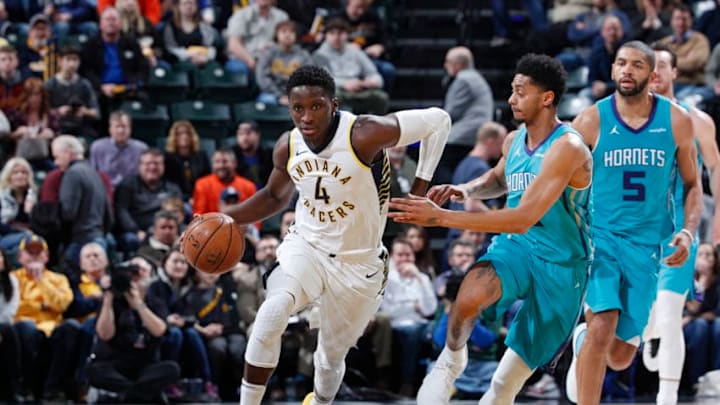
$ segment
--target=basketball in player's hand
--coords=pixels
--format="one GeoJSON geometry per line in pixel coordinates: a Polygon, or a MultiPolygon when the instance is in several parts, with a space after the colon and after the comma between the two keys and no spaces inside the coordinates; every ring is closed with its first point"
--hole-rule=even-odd
{"type": "Polygon", "coordinates": [[[188,226],[182,237],[181,248],[184,253],[189,264],[200,271],[212,274],[221,274],[231,269],[238,263],[244,252],[245,245],[244,236],[239,232],[239,228],[232,218],[222,213],[208,213],[196,217],[188,226]]]}

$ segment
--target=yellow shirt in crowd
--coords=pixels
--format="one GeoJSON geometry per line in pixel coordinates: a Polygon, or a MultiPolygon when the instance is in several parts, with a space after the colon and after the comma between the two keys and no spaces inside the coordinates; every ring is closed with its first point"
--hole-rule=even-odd
{"type": "Polygon", "coordinates": [[[15,322],[29,320],[35,322],[38,329],[42,331],[46,336],[50,336],[55,327],[63,321],[63,313],[73,300],[73,294],[67,278],[62,274],[53,272],[46,269],[40,280],[36,281],[32,278],[25,268],[21,268],[13,272],[19,282],[20,300],[19,307],[15,317],[15,322]]]}

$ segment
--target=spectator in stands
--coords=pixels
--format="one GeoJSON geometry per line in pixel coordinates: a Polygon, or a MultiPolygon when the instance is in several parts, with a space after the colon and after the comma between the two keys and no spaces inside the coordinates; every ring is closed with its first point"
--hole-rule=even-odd
{"type": "Polygon", "coordinates": [[[276,24],[289,19],[287,13],[274,6],[275,0],[257,0],[250,5],[239,9],[233,13],[227,24],[227,53],[229,59],[225,67],[228,71],[248,73],[256,68],[256,59],[272,45],[276,24]]]}
{"type": "Polygon", "coordinates": [[[80,335],[77,340],[78,382],[82,389],[87,383],[87,360],[91,353],[95,332],[96,317],[102,302],[103,290],[110,288],[110,277],[106,271],[109,261],[104,247],[95,242],[91,242],[81,247],[79,267],[81,272],[79,276],[68,278],[73,292],[73,299],[63,316],[70,322],[76,322],[81,331],[80,335]]]}
{"type": "Polygon", "coordinates": [[[30,233],[30,214],[37,200],[37,190],[30,165],[24,158],[14,157],[7,162],[0,173],[0,236],[0,248],[3,252],[3,256],[7,253],[11,260],[4,265],[9,266],[14,261],[20,241],[30,233]]]}
{"type": "Polygon", "coordinates": [[[237,163],[237,174],[254,182],[258,189],[265,185],[273,168],[272,153],[272,149],[264,146],[261,141],[262,139],[259,126],[255,121],[246,121],[239,124],[236,133],[236,145],[232,147],[237,163]]]}
{"type": "Polygon", "coordinates": [[[313,53],[313,57],[319,66],[324,67],[333,76],[337,89],[337,97],[341,104],[350,107],[354,113],[361,114],[367,113],[383,115],[387,112],[389,100],[386,92],[382,90],[383,84],[383,79],[368,56],[361,50],[348,44],[349,24],[341,18],[331,18],[325,27],[325,39],[321,46],[313,53]]]}
{"type": "Polygon", "coordinates": [[[59,116],[59,132],[79,136],[96,137],[97,133],[94,127],[100,117],[100,112],[97,97],[91,84],[88,80],[77,73],[80,66],[80,49],[70,46],[62,47],[59,53],[59,72],[47,81],[44,86],[47,93],[51,110],[59,116]]]}
{"type": "Polygon", "coordinates": [[[13,273],[18,279],[20,295],[19,307],[15,318],[18,337],[21,343],[23,385],[26,394],[33,393],[53,402],[60,400],[64,401],[72,388],[77,388],[74,380],[76,359],[71,355],[79,330],[71,323],[63,323],[63,314],[73,299],[72,290],[65,275],[53,272],[46,268],[48,258],[48,247],[44,239],[36,235],[31,235],[23,239],[20,244],[19,259],[22,267],[13,273]],[[46,379],[42,364],[50,364],[46,379]]]}
{"type": "MultiPolygon", "coordinates": [[[[194,329],[202,337],[207,351],[212,379],[217,385],[228,386],[235,388],[241,384],[244,362],[244,355],[247,342],[244,332],[237,323],[233,322],[230,309],[223,301],[223,290],[218,283],[219,275],[195,271],[194,276],[194,282],[190,289],[181,299],[181,315],[190,323],[186,327],[194,329]]],[[[218,399],[217,387],[210,380],[206,380],[204,386],[208,399],[218,399]]]]}
{"type": "MultiPolygon", "coordinates": [[[[480,315],[475,322],[468,343],[468,363],[462,373],[455,381],[454,386],[461,394],[478,397],[489,390],[492,377],[498,365],[497,359],[498,351],[497,341],[500,335],[500,321],[490,322],[480,315]]],[[[443,309],[439,317],[432,324],[432,338],[433,346],[438,350],[445,345],[447,333],[449,315],[465,273],[457,273],[448,277],[444,296],[442,300],[443,309]]],[[[432,370],[433,364],[429,364],[428,370],[432,370]]]]}
{"type": "Polygon", "coordinates": [[[232,277],[236,284],[237,298],[236,306],[241,319],[246,330],[251,328],[256,316],[260,305],[265,297],[265,292],[263,280],[263,276],[274,267],[277,257],[277,248],[280,242],[278,238],[274,236],[263,236],[258,242],[255,252],[255,258],[256,264],[250,265],[241,262],[232,270],[232,277]]]}
{"type": "Polygon", "coordinates": [[[13,322],[18,309],[20,292],[17,277],[12,273],[4,251],[0,249],[0,356],[3,360],[4,367],[0,368],[0,401],[9,402],[19,402],[23,399],[19,396],[21,366],[20,361],[20,343],[13,327],[13,322]]]}
{"type": "Polygon", "coordinates": [[[12,131],[11,135],[16,141],[15,155],[26,159],[38,170],[48,170],[50,166],[48,161],[49,155],[49,143],[56,135],[59,129],[59,120],[57,114],[50,109],[48,95],[44,88],[41,80],[34,77],[25,80],[18,108],[8,111],[8,118],[11,124],[12,131]]]}
{"type": "Polygon", "coordinates": [[[706,86],[705,90],[702,94],[704,100],[706,101],[711,99],[720,97],[720,42],[713,50],[711,55],[705,68],[705,82],[706,86]]]}
{"type": "MultiPolygon", "coordinates": [[[[132,0],[137,2],[143,17],[150,21],[153,26],[159,24],[161,17],[161,2],[157,0],[132,0]]],[[[123,0],[97,0],[97,13],[102,15],[107,8],[112,8],[112,6],[121,7],[116,3],[120,3],[123,0]]]]}
{"type": "Polygon", "coordinates": [[[639,40],[646,43],[651,43],[671,34],[670,24],[673,2],[660,0],[636,0],[637,6],[640,13],[632,22],[633,31],[625,32],[629,40],[639,40]]]}
{"type": "Polygon", "coordinates": [[[400,238],[409,242],[413,248],[414,258],[414,262],[420,271],[432,279],[437,275],[436,266],[432,253],[429,235],[427,229],[421,226],[413,224],[406,224],[403,231],[400,235],[400,238]]]}
{"type": "Polygon", "coordinates": [[[164,318],[168,328],[176,328],[181,331],[183,338],[183,351],[179,361],[184,375],[194,378],[198,377],[203,380],[206,394],[210,396],[209,401],[217,400],[217,389],[212,383],[208,353],[199,331],[194,324],[195,319],[183,316],[183,299],[190,290],[193,283],[193,275],[184,255],[177,248],[173,248],[163,257],[159,271],[159,279],[152,283],[148,290],[148,298],[158,299],[160,306],[160,311],[168,315],[164,318]]]}
{"type": "Polygon", "coordinates": [[[692,299],[687,301],[683,317],[683,330],[687,353],[687,384],[691,388],[705,372],[720,367],[720,351],[717,346],[720,335],[720,327],[715,320],[720,314],[720,285],[718,281],[718,260],[716,251],[711,244],[701,244],[698,248],[695,269],[695,293],[692,299]]]}
{"type": "Polygon", "coordinates": [[[62,39],[67,37],[69,33],[78,34],[82,34],[90,37],[96,35],[98,31],[98,26],[96,20],[96,14],[95,7],[87,0],[52,0],[46,5],[45,14],[49,16],[53,23],[53,32],[56,37],[62,39]]]}
{"type": "Polygon", "coordinates": [[[593,0],[593,6],[591,10],[585,13],[579,14],[567,28],[567,36],[566,41],[557,41],[553,45],[553,53],[558,53],[556,57],[562,62],[566,70],[571,71],[586,64],[592,45],[599,34],[602,22],[606,15],[614,15],[619,18],[622,23],[623,31],[626,33],[631,32],[632,27],[629,19],[626,13],[619,8],[615,0],[593,0]],[[571,51],[562,51],[568,47],[572,47],[571,51]]]}
{"type": "Polygon", "coordinates": [[[169,68],[166,62],[158,60],[163,53],[160,35],[156,32],[154,24],[142,14],[137,0],[117,0],[116,5],[119,16],[122,34],[127,37],[135,40],[139,45],[143,55],[150,67],[154,67],[160,63],[165,67],[169,68]]]}
{"type": "MultiPolygon", "coordinates": [[[[510,20],[506,5],[504,0],[492,0],[492,10],[494,34],[489,45],[496,47],[505,45],[509,42],[508,27],[510,20]]],[[[533,30],[541,32],[547,31],[548,27],[546,12],[543,6],[543,2],[539,0],[526,0],[524,1],[533,30]]]]}
{"type": "Polygon", "coordinates": [[[219,211],[221,193],[227,189],[234,190],[228,194],[236,194],[240,202],[245,200],[256,192],[256,186],[249,180],[236,174],[237,163],[234,152],[229,149],[219,149],[213,154],[212,165],[212,173],[197,180],[193,194],[193,214],[201,214],[219,211]]]}
{"type": "Polygon", "coordinates": [[[177,215],[173,212],[164,210],[160,210],[155,213],[152,227],[149,235],[142,239],[142,243],[138,250],[138,254],[146,258],[153,260],[157,266],[160,266],[163,260],[175,245],[179,237],[179,223],[177,219],[177,215]]]}
{"type": "Polygon", "coordinates": [[[611,68],[614,62],[617,49],[625,42],[624,34],[621,22],[615,15],[607,15],[603,21],[600,33],[600,37],[594,42],[591,52],[588,64],[589,71],[588,78],[589,87],[580,91],[580,96],[593,100],[598,100],[607,96],[615,91],[615,83],[611,76],[611,68]]]}
{"type": "Polygon", "coordinates": [[[111,271],[114,287],[104,292],[102,304],[96,325],[97,341],[95,346],[93,359],[88,370],[88,375],[91,386],[120,394],[120,401],[133,402],[166,403],[163,392],[166,386],[176,381],[180,374],[179,365],[173,361],[159,361],[161,339],[168,329],[165,319],[168,314],[160,300],[151,296],[146,296],[147,284],[151,278],[149,269],[141,267],[116,266],[111,271]],[[130,277],[129,285],[116,285],[114,274],[122,274],[130,277]]]}
{"type": "MultiPolygon", "coordinates": [[[[502,147],[508,130],[501,124],[489,120],[477,129],[475,143],[473,148],[460,162],[453,173],[452,184],[463,184],[482,175],[497,163],[502,155],[502,147]]],[[[464,203],[452,202],[448,206],[454,210],[463,210],[465,206],[464,203]]],[[[499,205],[497,200],[487,200],[486,203],[494,207],[499,205]]],[[[456,236],[461,232],[455,232],[450,232],[456,236]]]]}
{"type": "Polygon", "coordinates": [[[97,93],[101,95],[100,100],[105,112],[110,111],[118,106],[125,95],[133,93],[148,79],[148,63],[136,39],[123,34],[118,10],[113,7],[106,7],[100,15],[100,34],[90,39],[84,44],[81,56],[81,74],[91,82],[97,93]]]}
{"type": "Polygon", "coordinates": [[[294,206],[293,206],[282,212],[280,219],[280,227],[279,236],[281,240],[286,236],[289,231],[290,227],[294,224],[295,219],[295,215],[294,206]]]}
{"type": "Polygon", "coordinates": [[[385,289],[385,294],[381,307],[382,312],[389,315],[402,357],[400,375],[402,384],[399,393],[404,396],[412,396],[414,392],[414,387],[422,335],[425,328],[428,323],[427,318],[433,315],[437,306],[437,301],[430,278],[419,270],[415,263],[415,257],[412,244],[404,239],[396,239],[392,245],[390,259],[390,268],[385,289]]]}
{"type": "Polygon", "coordinates": [[[269,49],[260,55],[255,72],[256,81],[260,90],[257,101],[268,104],[277,105],[288,105],[288,98],[286,94],[285,87],[291,74],[299,67],[312,62],[309,53],[297,44],[297,28],[295,23],[289,19],[277,24],[275,28],[274,42],[269,49]]]}
{"type": "Polygon", "coordinates": [[[134,252],[138,247],[141,241],[145,240],[148,231],[153,224],[155,215],[161,208],[162,201],[169,197],[182,197],[182,193],[178,185],[164,179],[164,158],[162,152],[154,148],[144,150],[140,156],[139,166],[137,175],[124,178],[116,188],[115,193],[115,209],[116,221],[122,243],[120,248],[126,252],[134,252]]]}
{"type": "Polygon", "coordinates": [[[19,107],[20,96],[23,91],[23,83],[25,78],[18,68],[18,57],[16,49],[10,45],[5,45],[0,47],[0,107],[5,113],[10,109],[19,107]]]}
{"type": "Polygon", "coordinates": [[[190,66],[201,67],[216,59],[217,53],[215,46],[218,40],[218,34],[215,28],[201,20],[198,11],[198,0],[177,0],[173,7],[173,19],[165,25],[162,32],[164,45],[167,52],[166,60],[173,63],[179,62],[190,66]]]}
{"type": "Polygon", "coordinates": [[[57,166],[63,173],[59,188],[59,200],[61,211],[61,219],[67,226],[64,230],[66,237],[65,257],[68,262],[77,266],[79,262],[79,252],[82,246],[90,242],[97,242],[107,250],[108,243],[104,236],[112,228],[113,220],[112,205],[104,182],[100,175],[84,158],[84,148],[78,139],[72,136],[62,135],[53,140],[52,151],[57,166]]]}
{"type": "Polygon", "coordinates": [[[675,97],[681,100],[688,96],[697,92],[698,88],[704,86],[704,68],[709,59],[710,49],[708,40],[704,34],[692,30],[692,12],[686,5],[678,5],[673,10],[671,22],[673,34],[664,38],[660,42],[666,44],[677,56],[677,68],[678,74],[675,80],[675,97]]]}
{"type": "Polygon", "coordinates": [[[710,44],[711,49],[715,47],[720,41],[720,0],[716,0],[716,4],[714,8],[709,9],[699,16],[699,17],[695,23],[694,29],[697,31],[702,32],[707,38],[710,44]]]}
{"type": "Polygon", "coordinates": [[[446,287],[449,278],[455,275],[464,275],[469,268],[474,262],[476,257],[476,250],[475,245],[471,241],[459,238],[452,241],[448,249],[448,255],[449,269],[438,275],[433,281],[433,285],[437,296],[441,298],[446,298],[446,287]]]}
{"type": "Polygon", "coordinates": [[[478,129],[486,122],[492,120],[494,101],[492,91],[486,80],[474,66],[474,58],[472,53],[467,47],[454,47],[447,52],[444,65],[448,77],[451,82],[447,88],[443,109],[450,114],[453,124],[443,156],[435,177],[437,182],[449,181],[457,163],[467,155],[474,145],[478,129]]]}
{"type": "Polygon", "coordinates": [[[132,128],[131,118],[127,112],[120,110],[111,113],[109,120],[109,137],[97,139],[91,144],[89,157],[92,167],[107,174],[110,178],[113,187],[117,187],[124,178],[137,175],[141,156],[149,147],[143,142],[131,138],[132,128]]]}
{"type": "Polygon", "coordinates": [[[29,22],[29,29],[27,43],[21,44],[18,49],[18,53],[20,62],[20,69],[26,71],[28,76],[33,76],[45,81],[56,74],[57,44],[52,35],[52,24],[48,16],[42,12],[33,16],[29,22]]]}
{"type": "Polygon", "coordinates": [[[185,204],[181,198],[175,197],[169,197],[162,201],[161,210],[170,211],[175,215],[180,226],[180,233],[184,232],[186,220],[186,208],[185,204]]]}
{"type": "Polygon", "coordinates": [[[349,37],[350,45],[363,50],[372,60],[383,79],[385,91],[390,92],[393,86],[396,73],[395,66],[384,58],[386,49],[386,28],[385,23],[382,18],[372,7],[373,0],[348,0],[339,16],[347,21],[350,27],[349,37]]]}
{"type": "Polygon", "coordinates": [[[210,163],[206,151],[201,150],[200,138],[198,134],[190,121],[184,120],[179,120],[174,122],[169,131],[165,146],[165,179],[179,185],[183,194],[183,199],[187,201],[192,195],[193,187],[197,179],[210,174],[210,163]]]}

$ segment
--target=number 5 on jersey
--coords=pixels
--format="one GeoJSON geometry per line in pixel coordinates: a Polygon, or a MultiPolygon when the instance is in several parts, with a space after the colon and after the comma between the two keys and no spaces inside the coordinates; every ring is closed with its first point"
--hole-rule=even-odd
{"type": "Polygon", "coordinates": [[[645,186],[642,182],[645,178],[645,172],[641,171],[625,171],[623,174],[623,189],[626,191],[623,195],[623,201],[645,201],[645,186]]]}

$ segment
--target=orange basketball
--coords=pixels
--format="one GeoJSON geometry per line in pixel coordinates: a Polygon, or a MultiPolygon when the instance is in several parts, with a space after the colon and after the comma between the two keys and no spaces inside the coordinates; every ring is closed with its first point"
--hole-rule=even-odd
{"type": "Polygon", "coordinates": [[[221,274],[228,271],[237,264],[243,255],[245,246],[244,239],[233,219],[227,215],[220,213],[207,213],[196,218],[187,227],[182,242],[182,249],[189,264],[195,268],[206,273],[215,274],[221,274]]]}

